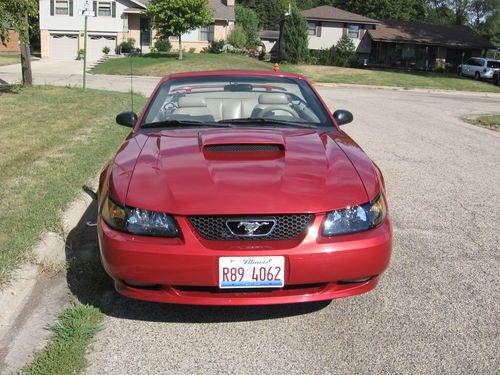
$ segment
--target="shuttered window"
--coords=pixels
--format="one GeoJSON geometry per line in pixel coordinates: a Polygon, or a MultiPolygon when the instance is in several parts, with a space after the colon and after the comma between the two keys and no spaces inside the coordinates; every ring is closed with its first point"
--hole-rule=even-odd
{"type": "Polygon", "coordinates": [[[70,6],[69,5],[69,0],[55,0],[55,14],[58,15],[69,15],[70,6]]]}

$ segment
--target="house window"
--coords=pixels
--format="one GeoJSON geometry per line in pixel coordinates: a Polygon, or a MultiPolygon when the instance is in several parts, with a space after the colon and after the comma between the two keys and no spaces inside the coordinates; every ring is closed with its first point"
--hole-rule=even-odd
{"type": "Polygon", "coordinates": [[[97,15],[100,16],[111,17],[111,2],[107,1],[99,1],[98,4],[97,15]]]}
{"type": "Polygon", "coordinates": [[[317,26],[315,22],[309,22],[308,25],[308,35],[311,36],[316,36],[316,26],[317,26]]]}
{"type": "Polygon", "coordinates": [[[348,36],[351,38],[357,38],[359,37],[359,33],[360,27],[359,25],[348,25],[348,36]]]}
{"type": "Polygon", "coordinates": [[[55,14],[58,15],[69,15],[69,0],[56,0],[55,3],[55,14]]]}
{"type": "Polygon", "coordinates": [[[213,25],[208,25],[210,26],[203,26],[199,28],[199,40],[202,41],[212,41],[213,39],[214,29],[213,25]]]}

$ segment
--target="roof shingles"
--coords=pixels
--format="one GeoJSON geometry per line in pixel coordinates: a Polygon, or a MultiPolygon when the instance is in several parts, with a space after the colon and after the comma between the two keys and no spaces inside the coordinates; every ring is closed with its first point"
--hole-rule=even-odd
{"type": "MultiPolygon", "coordinates": [[[[221,0],[209,0],[208,5],[214,9],[213,18],[216,20],[225,20],[234,21],[235,17],[234,6],[228,6],[225,1],[221,0]]],[[[150,4],[152,0],[135,0],[142,4],[146,7],[150,4]]]]}
{"type": "Polygon", "coordinates": [[[387,21],[384,21],[373,30],[367,30],[373,41],[386,42],[394,42],[442,46],[448,47],[480,49],[489,48],[495,48],[492,44],[467,26],[451,25],[434,24],[419,22],[387,21]]]}
{"type": "Polygon", "coordinates": [[[374,19],[357,14],[346,11],[332,6],[324,5],[314,8],[308,9],[303,11],[303,15],[308,19],[315,20],[340,21],[341,22],[352,22],[374,24],[380,22],[374,19]]]}

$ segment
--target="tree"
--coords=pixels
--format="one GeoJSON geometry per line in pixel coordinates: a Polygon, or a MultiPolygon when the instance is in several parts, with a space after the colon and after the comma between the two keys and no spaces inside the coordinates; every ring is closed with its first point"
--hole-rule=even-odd
{"type": "Polygon", "coordinates": [[[32,86],[32,81],[31,64],[29,46],[29,32],[30,28],[28,18],[36,15],[37,11],[37,0],[0,0],[0,42],[5,45],[9,40],[10,37],[7,25],[11,26],[19,33],[21,54],[21,62],[23,85],[28,86],[32,86]]]}
{"type": "Polygon", "coordinates": [[[238,3],[254,10],[257,14],[259,18],[260,22],[260,27],[266,29],[277,30],[282,19],[284,15],[284,13],[280,6],[279,1],[273,0],[240,0],[238,3]]]}
{"type": "Polygon", "coordinates": [[[308,47],[308,25],[306,19],[296,5],[292,5],[291,8],[291,14],[285,19],[283,31],[284,53],[284,59],[289,62],[295,64],[303,62],[307,59],[309,54],[308,47]]]}
{"type": "Polygon", "coordinates": [[[417,20],[423,20],[427,18],[429,7],[428,0],[372,0],[368,1],[364,0],[338,0],[335,4],[342,9],[369,17],[380,19],[389,19],[406,21],[417,20]]]}
{"type": "Polygon", "coordinates": [[[179,53],[179,60],[183,60],[182,41],[182,34],[200,27],[213,23],[212,15],[213,9],[208,7],[208,0],[155,0],[148,6],[148,14],[154,18],[154,26],[158,32],[158,36],[165,39],[171,36],[178,37],[179,53]]]}
{"type": "Polygon", "coordinates": [[[255,11],[251,9],[241,5],[235,5],[235,14],[236,24],[242,27],[246,35],[246,47],[252,48],[258,46],[259,40],[257,33],[259,29],[259,20],[258,16],[255,11]]]}
{"type": "Polygon", "coordinates": [[[357,62],[357,57],[355,45],[350,37],[344,34],[339,40],[336,45],[333,49],[333,64],[337,66],[349,67],[356,66],[357,62]]]}

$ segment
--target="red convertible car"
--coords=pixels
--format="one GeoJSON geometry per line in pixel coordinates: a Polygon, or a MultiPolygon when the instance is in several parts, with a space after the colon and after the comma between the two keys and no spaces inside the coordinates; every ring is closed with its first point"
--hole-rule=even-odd
{"type": "Polygon", "coordinates": [[[354,120],[350,112],[339,109],[332,115],[312,85],[301,75],[250,71],[213,71],[170,75],[160,81],[140,116],[128,111],[117,116],[118,124],[131,127],[132,131],[100,176],[99,193],[98,233],[102,262],[119,292],[128,297],[151,301],[187,304],[236,305],[277,304],[326,300],[355,295],[372,290],[389,263],[392,236],[383,177],[379,169],[350,137],[338,127],[354,120]]]}

